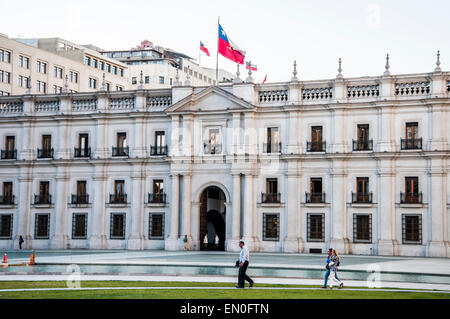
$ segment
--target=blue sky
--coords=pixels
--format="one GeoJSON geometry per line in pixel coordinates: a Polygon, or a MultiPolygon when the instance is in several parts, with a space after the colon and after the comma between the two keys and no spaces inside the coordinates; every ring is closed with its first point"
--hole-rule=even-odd
{"type": "MultiPolygon", "coordinates": [[[[450,0],[417,1],[413,0],[375,0],[369,1],[357,0],[328,1],[280,0],[276,1],[262,0],[221,1],[213,0],[173,0],[169,1],[139,0],[117,1],[95,0],[62,1],[58,0],[20,1],[0,0],[2,15],[0,32],[13,37],[60,37],[79,44],[91,43],[105,49],[128,49],[147,39],[157,44],[186,53],[197,59],[199,52],[199,41],[202,40],[212,53],[212,58],[202,57],[202,65],[215,67],[215,55],[217,44],[217,16],[221,16],[221,22],[229,37],[242,49],[247,51],[247,57],[260,68],[255,77],[259,82],[267,72],[269,82],[289,80],[292,76],[292,62],[297,59],[300,80],[334,78],[337,73],[337,61],[340,56],[343,60],[343,74],[348,77],[353,76],[379,75],[383,73],[386,53],[391,55],[391,72],[395,74],[423,72],[430,72],[435,68],[436,50],[441,49],[441,68],[448,70],[450,55],[450,0]]],[[[219,57],[219,66],[235,73],[235,64],[219,57]]]]}

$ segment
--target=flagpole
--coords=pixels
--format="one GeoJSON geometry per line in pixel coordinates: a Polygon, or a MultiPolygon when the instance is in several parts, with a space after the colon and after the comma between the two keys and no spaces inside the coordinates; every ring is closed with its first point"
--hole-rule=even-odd
{"type": "MultiPolygon", "coordinates": [[[[217,43],[217,47],[216,64],[216,85],[220,84],[218,82],[218,65],[219,49],[219,35],[217,32],[217,38],[218,38],[217,43]]],[[[220,24],[220,15],[218,18],[218,27],[217,31],[218,33],[219,32],[220,24]]]]}

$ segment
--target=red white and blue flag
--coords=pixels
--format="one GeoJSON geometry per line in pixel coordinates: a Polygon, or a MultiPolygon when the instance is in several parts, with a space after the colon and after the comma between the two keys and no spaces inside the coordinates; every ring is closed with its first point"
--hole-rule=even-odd
{"type": "Polygon", "coordinates": [[[201,40],[200,42],[200,50],[203,52],[209,57],[210,55],[209,51],[205,46],[201,40]]]}
{"type": "Polygon", "coordinates": [[[246,62],[246,69],[249,70],[251,66],[251,70],[253,71],[257,71],[258,70],[257,65],[253,64],[249,63],[251,62],[246,62]]]}
{"type": "Polygon", "coordinates": [[[244,64],[244,61],[246,52],[238,48],[231,40],[227,35],[220,24],[219,25],[219,36],[218,53],[234,62],[241,64],[244,64]]]}

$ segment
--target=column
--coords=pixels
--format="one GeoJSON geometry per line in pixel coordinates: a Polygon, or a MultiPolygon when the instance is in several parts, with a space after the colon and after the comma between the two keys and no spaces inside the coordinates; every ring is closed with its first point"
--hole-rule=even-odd
{"type": "Polygon", "coordinates": [[[245,125],[245,131],[244,152],[249,154],[252,155],[256,155],[257,153],[257,141],[258,133],[256,129],[254,127],[254,114],[252,113],[245,113],[244,117],[245,125]]]}
{"type": "Polygon", "coordinates": [[[170,156],[178,156],[179,154],[179,133],[180,135],[179,126],[179,117],[178,115],[174,115],[172,116],[171,127],[171,144],[169,149],[170,151],[170,156]]]}
{"type": "Polygon", "coordinates": [[[191,174],[184,174],[183,177],[183,199],[182,203],[183,223],[183,230],[182,237],[184,237],[186,234],[190,244],[192,244],[192,231],[191,227],[192,219],[192,178],[191,174]]]}
{"type": "Polygon", "coordinates": [[[147,147],[151,147],[149,146],[144,145],[143,137],[145,136],[144,131],[144,119],[142,118],[135,118],[135,122],[134,127],[135,133],[132,138],[135,139],[128,144],[134,145],[132,152],[133,157],[142,158],[148,157],[146,155],[146,153],[147,147]]]}
{"type": "Polygon", "coordinates": [[[250,173],[245,173],[245,198],[243,220],[244,223],[243,228],[244,233],[243,235],[243,239],[247,246],[253,251],[257,250],[258,244],[254,235],[253,229],[254,229],[255,212],[254,201],[255,203],[254,184],[254,176],[250,173]]]}
{"type": "Polygon", "coordinates": [[[297,136],[298,124],[298,113],[295,111],[290,111],[289,114],[289,126],[288,143],[287,150],[288,154],[298,154],[299,152],[297,136]]]}
{"type": "Polygon", "coordinates": [[[93,152],[94,154],[94,158],[108,158],[110,150],[109,145],[107,145],[108,141],[107,134],[107,120],[101,118],[96,120],[96,130],[95,134],[97,138],[96,141],[95,152],[93,152]]]}
{"type": "MultiPolygon", "coordinates": [[[[18,153],[18,159],[27,160],[33,160],[34,148],[34,142],[33,142],[36,137],[34,135],[34,129],[33,129],[31,121],[23,121],[22,124],[22,132],[23,134],[22,139],[22,143],[20,155],[18,153]]],[[[19,145],[16,147],[19,148],[19,145]]]]}
{"type": "Polygon", "coordinates": [[[106,241],[107,239],[104,226],[104,217],[106,213],[106,207],[105,209],[106,199],[106,192],[105,194],[106,187],[107,177],[100,172],[96,172],[93,178],[93,186],[91,189],[93,192],[92,210],[90,216],[89,214],[88,226],[91,230],[91,234],[89,238],[89,249],[102,249],[106,247],[106,241]]]}
{"type": "Polygon", "coordinates": [[[299,253],[299,241],[297,236],[298,230],[299,201],[298,198],[299,194],[298,181],[297,174],[293,172],[287,174],[287,182],[288,186],[286,190],[287,194],[287,208],[284,208],[284,220],[283,224],[288,226],[284,229],[286,229],[286,235],[283,241],[283,251],[288,252],[299,253]]]}
{"type": "Polygon", "coordinates": [[[140,171],[140,166],[135,168],[139,171],[134,172],[132,177],[131,200],[131,233],[128,239],[128,249],[135,250],[140,250],[144,249],[144,236],[143,227],[144,223],[143,214],[143,203],[145,199],[143,183],[144,177],[140,171]]]}
{"type": "Polygon", "coordinates": [[[170,204],[171,208],[170,225],[170,234],[168,238],[165,243],[165,250],[178,250],[179,230],[179,175],[175,174],[171,174],[171,182],[172,186],[171,193],[171,200],[170,204]]]}
{"type": "Polygon", "coordinates": [[[445,132],[444,128],[448,125],[447,113],[444,110],[444,105],[437,105],[433,104],[430,106],[431,116],[431,121],[427,124],[431,126],[431,136],[429,136],[430,142],[429,151],[446,151],[448,142],[446,137],[444,133],[445,132]]]}
{"type": "MultiPolygon", "coordinates": [[[[346,199],[345,192],[346,188],[344,183],[346,174],[343,168],[339,167],[340,168],[333,168],[331,175],[332,191],[331,205],[332,215],[332,220],[327,221],[332,223],[332,233],[330,246],[334,248],[343,253],[349,253],[348,240],[344,235],[346,227],[347,227],[345,218],[346,214],[346,199]]],[[[332,164],[336,165],[336,161],[332,164]]]]}
{"type": "MultiPolygon", "coordinates": [[[[445,216],[447,212],[446,203],[446,196],[447,192],[445,183],[446,175],[443,169],[442,159],[432,159],[432,167],[428,176],[431,180],[431,194],[428,194],[428,214],[427,223],[432,223],[426,228],[431,230],[431,240],[428,244],[428,256],[433,257],[447,257],[445,243],[445,216]]],[[[424,228],[422,228],[424,234],[426,233],[424,228]]]]}
{"type": "Polygon", "coordinates": [[[232,153],[237,154],[242,154],[241,135],[241,117],[240,113],[233,113],[232,122],[233,132],[233,136],[232,153]]]}
{"type": "Polygon", "coordinates": [[[72,149],[70,145],[71,145],[70,137],[71,135],[69,123],[69,121],[65,120],[60,120],[58,124],[58,135],[56,138],[58,143],[56,144],[55,151],[55,159],[70,159],[72,155],[71,152],[72,149]]]}
{"type": "MultiPolygon", "coordinates": [[[[12,221],[14,222],[18,222],[18,233],[16,234],[15,243],[17,242],[20,235],[22,235],[24,239],[24,249],[32,249],[31,242],[33,238],[32,234],[31,217],[31,200],[33,195],[32,192],[32,183],[33,181],[28,172],[28,169],[24,167],[21,170],[21,174],[18,180],[19,182],[19,192],[16,196],[18,202],[17,213],[16,217],[19,221],[12,221]]],[[[18,246],[14,246],[15,249],[18,246]]]]}
{"type": "Polygon", "coordinates": [[[52,199],[52,203],[54,203],[55,208],[53,213],[55,217],[50,219],[54,222],[55,228],[54,234],[51,239],[50,246],[53,249],[66,249],[68,244],[69,238],[66,232],[66,228],[65,221],[68,216],[66,216],[67,210],[67,184],[69,180],[64,167],[59,167],[56,178],[56,187],[54,187],[54,194],[52,199]]]}
{"type": "Polygon", "coordinates": [[[336,153],[345,153],[346,151],[346,144],[344,134],[346,127],[344,117],[344,110],[342,109],[335,109],[334,111],[334,115],[333,132],[331,132],[331,135],[334,141],[334,145],[332,147],[333,152],[336,153]]]}
{"type": "MultiPolygon", "coordinates": [[[[396,194],[394,194],[395,189],[393,187],[393,177],[394,175],[390,166],[390,160],[381,161],[378,174],[379,178],[379,188],[377,189],[378,197],[378,207],[377,212],[378,216],[376,224],[379,236],[378,239],[378,255],[385,255],[394,256],[394,239],[393,235],[395,228],[395,218],[391,217],[395,214],[395,202],[396,194]]],[[[373,221],[375,221],[374,217],[373,221]]]]}
{"type": "Polygon", "coordinates": [[[380,107],[378,115],[381,118],[379,122],[379,130],[381,134],[381,139],[378,144],[378,152],[388,152],[395,151],[392,131],[395,126],[396,125],[392,125],[393,107],[391,106],[384,106],[380,107]]]}
{"type": "Polygon", "coordinates": [[[238,248],[238,243],[240,239],[240,232],[241,210],[241,188],[240,190],[241,182],[241,175],[242,174],[238,173],[233,174],[232,206],[232,223],[231,228],[232,226],[231,236],[230,240],[227,240],[227,251],[237,251],[239,247],[238,248]]]}
{"type": "Polygon", "coordinates": [[[193,116],[189,115],[184,115],[183,118],[182,137],[183,135],[182,150],[182,155],[185,156],[191,156],[193,153],[193,116]]]}

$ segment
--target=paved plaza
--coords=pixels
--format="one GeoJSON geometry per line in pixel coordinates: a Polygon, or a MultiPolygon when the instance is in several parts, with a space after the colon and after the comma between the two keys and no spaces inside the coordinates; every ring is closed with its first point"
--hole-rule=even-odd
{"type": "MultiPolygon", "coordinates": [[[[185,252],[112,250],[107,251],[63,250],[36,250],[36,266],[12,266],[29,261],[30,251],[7,251],[9,267],[0,267],[0,280],[65,280],[74,271],[80,271],[83,280],[177,281],[212,282],[234,282],[238,270],[233,267],[238,256],[236,253],[218,252],[185,252]]],[[[369,281],[377,280],[380,288],[429,289],[450,290],[450,260],[441,258],[361,256],[343,255],[338,275],[350,285],[356,287],[367,287],[369,281]]],[[[268,283],[312,285],[321,285],[326,255],[259,253],[252,253],[249,273],[261,283],[268,283]]]]}

